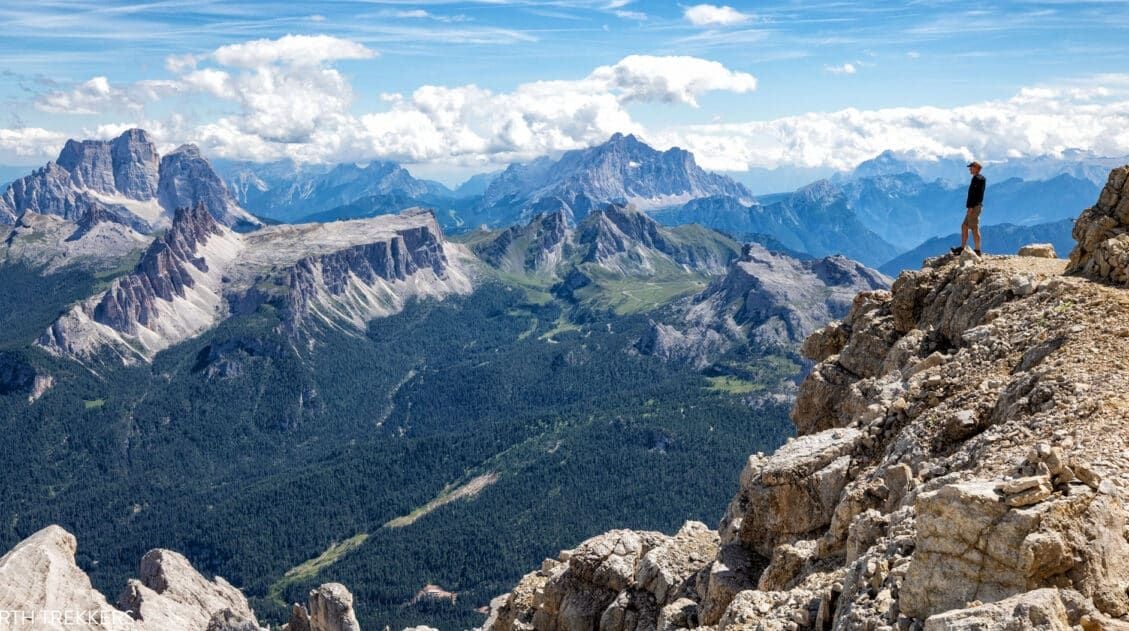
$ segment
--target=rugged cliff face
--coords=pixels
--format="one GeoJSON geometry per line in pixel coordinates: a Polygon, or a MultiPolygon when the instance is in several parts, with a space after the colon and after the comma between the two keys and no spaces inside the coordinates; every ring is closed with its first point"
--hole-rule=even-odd
{"type": "Polygon", "coordinates": [[[54,354],[88,360],[106,349],[128,363],[149,360],[160,350],[197,335],[234,314],[253,313],[261,304],[270,303],[280,311],[284,328],[293,333],[313,322],[358,329],[374,318],[398,312],[408,299],[470,292],[471,285],[461,249],[446,242],[432,214],[421,211],[348,222],[273,226],[243,236],[220,224],[201,202],[191,209],[179,209],[169,231],[150,245],[133,271],[114,281],[108,290],[70,308],[42,335],[37,344],[54,354]]]}
{"type": "Polygon", "coordinates": [[[177,209],[202,204],[221,224],[242,231],[259,227],[261,222],[239,207],[211,166],[194,145],[185,145],[162,158],[158,154],[150,136],[143,130],[131,128],[114,140],[68,140],[55,161],[12,183],[0,197],[0,224],[15,224],[25,212],[54,215],[81,224],[91,222],[90,215],[99,215],[98,221],[115,221],[147,234],[169,226],[177,209]]]}
{"type": "MultiPolygon", "coordinates": [[[[1125,504],[1129,487],[1129,401],[1124,394],[1129,384],[1129,293],[1084,277],[1064,275],[1064,262],[1035,256],[931,259],[922,271],[903,273],[890,290],[859,293],[846,317],[808,337],[803,352],[818,364],[802,385],[792,414],[798,436],[771,455],[753,454],[741,475],[741,487],[713,534],[689,523],[677,537],[619,531],[595,537],[525,577],[511,594],[496,599],[488,629],[668,629],[706,627],[722,629],[1129,629],[1129,534],[1125,504]],[[654,566],[674,568],[655,581],[654,566]]],[[[1108,239],[1122,238],[1114,224],[1096,217],[1121,203],[1106,192],[1101,203],[1078,221],[1082,232],[1101,221],[1108,239]]],[[[1118,170],[1106,190],[1121,191],[1126,171],[1118,170]]],[[[1071,267],[1108,275],[1084,264],[1081,255],[1071,267]]]]}

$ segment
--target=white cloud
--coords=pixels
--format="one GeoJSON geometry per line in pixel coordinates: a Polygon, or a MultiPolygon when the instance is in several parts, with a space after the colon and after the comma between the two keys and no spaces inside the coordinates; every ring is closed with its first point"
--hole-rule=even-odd
{"type": "Polygon", "coordinates": [[[756,78],[747,73],[731,71],[718,62],[693,57],[677,56],[658,57],[654,56],[631,55],[611,66],[603,66],[594,70],[589,79],[603,84],[610,90],[618,93],[623,101],[645,101],[688,104],[697,108],[697,96],[709,91],[724,91],[743,93],[754,91],[757,86],[756,78]]]}
{"type": "Polygon", "coordinates": [[[45,161],[54,159],[67,139],[67,134],[39,128],[23,127],[21,128],[0,128],[0,152],[7,156],[13,156],[20,159],[29,160],[33,159],[45,161]]]}
{"type": "Polygon", "coordinates": [[[825,66],[825,71],[832,74],[845,75],[853,75],[857,73],[857,68],[855,64],[851,63],[846,63],[836,66],[825,66]]]}
{"type": "Polygon", "coordinates": [[[887,149],[924,156],[962,156],[988,160],[1022,156],[1060,155],[1067,149],[1080,148],[1111,156],[1129,155],[1129,84],[1110,80],[1100,87],[1059,86],[1024,89],[1011,98],[952,108],[925,107],[866,110],[848,109],[827,113],[811,113],[764,121],[671,128],[651,137],[665,146],[678,144],[694,152],[702,164],[713,169],[742,171],[751,167],[800,166],[820,166],[846,169],[887,149]]]}
{"type": "Polygon", "coordinates": [[[719,6],[707,4],[700,4],[685,8],[684,17],[687,21],[696,26],[730,26],[743,23],[751,19],[751,15],[739,11],[729,6],[719,6]]]}
{"type": "Polygon", "coordinates": [[[365,59],[375,57],[377,53],[361,44],[350,40],[324,35],[287,35],[274,40],[263,39],[219,47],[211,56],[220,64],[233,67],[254,68],[269,64],[283,64],[297,66],[313,66],[336,60],[365,59]]]}
{"type": "Polygon", "coordinates": [[[62,114],[95,114],[110,109],[137,109],[141,107],[141,102],[126,90],[113,87],[105,76],[97,76],[76,86],[71,91],[54,91],[36,98],[35,107],[41,111],[62,114]]]}
{"type": "Polygon", "coordinates": [[[613,10],[613,14],[622,19],[640,21],[645,21],[649,19],[648,15],[644,13],[636,11],[619,9],[617,10],[613,10]]]}
{"type": "Polygon", "coordinates": [[[531,158],[541,154],[591,145],[617,132],[642,132],[625,108],[631,102],[655,102],[697,106],[700,95],[712,91],[750,92],[756,88],[756,78],[746,73],[733,71],[716,62],[692,57],[629,56],[612,65],[598,67],[583,79],[530,82],[503,93],[474,86],[421,86],[410,94],[380,94],[379,101],[387,110],[355,114],[351,85],[329,62],[353,50],[349,45],[319,43],[301,64],[293,62],[297,45],[290,36],[274,42],[260,41],[221,48],[209,55],[167,64],[182,71],[168,91],[204,93],[236,106],[239,111],[196,126],[190,138],[218,156],[268,160],[285,156],[304,161],[346,161],[378,157],[412,162],[435,161],[456,164],[531,158]]]}
{"type": "MultiPolygon", "coordinates": [[[[816,112],[768,120],[647,128],[634,120],[628,108],[639,102],[695,106],[707,91],[750,92],[758,87],[755,77],[703,58],[631,55],[576,79],[535,81],[502,92],[473,85],[452,86],[424,85],[408,93],[387,93],[358,104],[348,81],[331,62],[363,54],[349,41],[306,46],[311,55],[297,62],[293,38],[221,48],[210,54],[177,58],[167,66],[177,70],[172,77],[118,86],[98,76],[70,90],[42,96],[40,105],[62,111],[107,111],[124,103],[146,103],[171,95],[205,95],[214,100],[204,112],[224,112],[198,119],[200,108],[184,108],[185,113],[150,121],[141,106],[118,119],[148,128],[164,147],[194,141],[212,156],[266,160],[289,157],[299,161],[347,161],[383,158],[407,162],[484,168],[602,142],[615,132],[639,133],[660,147],[681,146],[694,152],[707,168],[731,170],[788,165],[848,168],[887,149],[925,156],[969,156],[989,160],[1010,156],[1053,155],[1074,147],[1111,155],[1129,155],[1129,74],[1085,77],[1064,85],[1029,86],[1010,98],[951,108],[924,107],[816,112]]],[[[122,125],[103,125],[97,129],[65,134],[38,128],[0,129],[0,156],[54,158],[66,137],[108,137],[122,125]]]]}

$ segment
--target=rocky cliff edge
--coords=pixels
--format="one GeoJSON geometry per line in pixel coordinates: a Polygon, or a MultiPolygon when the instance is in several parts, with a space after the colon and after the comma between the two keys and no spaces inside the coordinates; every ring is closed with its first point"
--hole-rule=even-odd
{"type": "Polygon", "coordinates": [[[1129,233],[1129,167],[1114,171],[1098,205],[1082,214],[1074,233],[1080,241],[1065,275],[1066,262],[1037,256],[979,258],[971,253],[929,260],[921,271],[903,273],[889,291],[862,292],[846,317],[807,338],[803,352],[818,364],[802,385],[792,415],[798,435],[774,453],[751,455],[740,477],[740,488],[715,531],[692,521],[673,537],[659,533],[615,531],[592,538],[524,577],[511,593],[495,599],[487,629],[581,629],[918,630],[1129,629],[1129,536],[1126,508],[1129,478],[1129,290],[1108,282],[1125,283],[1129,258],[1119,255],[1129,233]]]}

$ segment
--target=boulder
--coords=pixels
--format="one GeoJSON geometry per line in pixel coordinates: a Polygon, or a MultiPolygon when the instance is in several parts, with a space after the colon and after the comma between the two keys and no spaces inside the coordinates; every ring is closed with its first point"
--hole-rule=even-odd
{"type": "MultiPolygon", "coordinates": [[[[1077,484],[1069,496],[1060,495],[1023,508],[1015,508],[1003,501],[996,482],[973,482],[950,485],[919,495],[915,504],[917,529],[915,551],[901,593],[901,611],[922,619],[975,601],[992,602],[1043,587],[1067,584],[1094,601],[1099,610],[1114,617],[1129,613],[1129,605],[1124,586],[1129,584],[1129,545],[1122,534],[1126,521],[1125,509],[1115,500],[1077,484]]],[[[1020,493],[1030,492],[1027,480],[1012,483],[1011,488],[1024,488],[1020,493]]],[[[1036,490],[1045,484],[1042,480],[1034,480],[1036,490]]]]}
{"type": "Polygon", "coordinates": [[[1030,244],[1020,247],[1017,253],[1018,256],[1025,257],[1052,258],[1058,257],[1052,244],[1046,243],[1039,243],[1037,244],[1030,244]]]}

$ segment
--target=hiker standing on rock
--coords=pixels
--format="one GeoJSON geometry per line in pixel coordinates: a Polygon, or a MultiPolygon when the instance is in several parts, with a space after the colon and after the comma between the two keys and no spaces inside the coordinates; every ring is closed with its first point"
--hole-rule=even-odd
{"type": "Polygon", "coordinates": [[[953,248],[952,252],[957,255],[966,248],[970,230],[973,234],[975,253],[981,255],[980,217],[986,185],[986,179],[980,173],[982,167],[979,162],[973,161],[967,165],[972,177],[968,190],[966,202],[966,214],[961,227],[961,244],[959,248],[953,248]]]}

